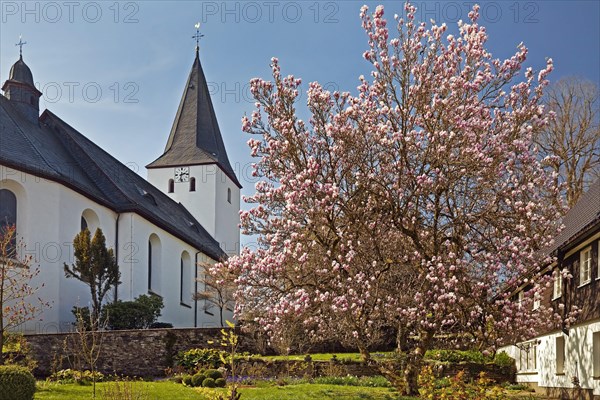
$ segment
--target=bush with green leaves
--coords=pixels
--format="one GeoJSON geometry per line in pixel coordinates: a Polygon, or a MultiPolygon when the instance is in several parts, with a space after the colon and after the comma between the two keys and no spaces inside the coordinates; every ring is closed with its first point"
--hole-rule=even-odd
{"type": "Polygon", "coordinates": [[[217,368],[223,365],[222,357],[228,357],[227,353],[220,350],[207,348],[203,349],[195,348],[183,352],[179,352],[175,359],[176,366],[180,366],[190,371],[198,370],[201,367],[217,368]]]}
{"type": "Polygon", "coordinates": [[[187,386],[191,386],[190,387],[193,385],[192,382],[192,375],[184,375],[182,378],[182,383],[187,386]]]}
{"type": "Polygon", "coordinates": [[[493,363],[498,366],[501,367],[510,367],[514,365],[515,363],[515,359],[514,359],[507,354],[507,353],[503,351],[504,352],[497,353],[494,358],[493,363]]]}
{"type": "Polygon", "coordinates": [[[13,365],[0,366],[0,400],[32,400],[36,389],[36,383],[35,379],[29,370],[25,367],[13,365]]]}
{"type": "Polygon", "coordinates": [[[196,373],[198,374],[193,375],[191,381],[193,387],[198,387],[202,386],[203,381],[207,378],[205,374],[201,373],[196,373]]]}
{"type": "Polygon", "coordinates": [[[206,376],[215,380],[219,378],[223,378],[223,376],[222,372],[216,369],[209,369],[204,372],[204,373],[206,376]]]}
{"type": "Polygon", "coordinates": [[[65,369],[54,372],[49,378],[49,380],[62,384],[76,383],[85,384],[93,381],[94,376],[96,382],[100,382],[104,380],[105,376],[100,372],[96,371],[92,373],[90,370],[79,371],[74,369],[65,369]]]}
{"type": "Polygon", "coordinates": [[[215,380],[212,378],[208,377],[202,381],[202,387],[210,388],[214,388],[216,387],[215,380]]]}
{"type": "Polygon", "coordinates": [[[223,378],[218,378],[216,379],[215,380],[215,386],[220,388],[224,388],[225,387],[227,383],[225,379],[223,378]]]}
{"type": "Polygon", "coordinates": [[[173,324],[172,323],[164,322],[155,322],[151,324],[149,328],[152,329],[158,329],[173,328],[173,324]]]}
{"type": "Polygon", "coordinates": [[[90,314],[90,310],[89,307],[80,307],[74,306],[71,311],[71,312],[75,318],[75,322],[72,323],[76,328],[79,323],[83,324],[83,328],[87,331],[92,330],[90,314]]]}
{"type": "Polygon", "coordinates": [[[480,351],[472,350],[428,350],[425,355],[425,358],[428,359],[443,362],[457,363],[462,362],[483,363],[486,361],[484,356],[480,351]]]}
{"type": "Polygon", "coordinates": [[[163,300],[160,296],[154,295],[141,295],[132,301],[119,301],[105,305],[102,310],[102,315],[101,317],[103,321],[108,320],[108,329],[114,330],[137,329],[146,329],[152,326],[161,315],[161,311],[164,306],[163,300]]]}

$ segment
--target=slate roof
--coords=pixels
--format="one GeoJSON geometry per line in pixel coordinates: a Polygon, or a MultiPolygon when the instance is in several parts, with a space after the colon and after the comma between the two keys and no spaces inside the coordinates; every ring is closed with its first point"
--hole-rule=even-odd
{"type": "Polygon", "coordinates": [[[48,110],[41,115],[39,125],[31,122],[16,109],[6,97],[0,95],[0,163],[62,184],[103,205],[117,212],[134,212],[216,260],[227,257],[219,245],[181,203],[177,203],[48,110]]]}
{"type": "Polygon", "coordinates": [[[578,201],[567,213],[562,220],[564,227],[560,234],[556,237],[555,242],[551,250],[552,251],[563,248],[587,233],[588,229],[592,228],[596,223],[600,223],[600,179],[598,179],[588,188],[587,192],[582,195],[578,201]]]}
{"type": "Polygon", "coordinates": [[[212,164],[217,164],[237,186],[242,188],[229,162],[211,99],[206,79],[200,62],[198,50],[185,87],[165,149],[164,154],[145,167],[150,168],[157,168],[189,165],[212,164]]]}

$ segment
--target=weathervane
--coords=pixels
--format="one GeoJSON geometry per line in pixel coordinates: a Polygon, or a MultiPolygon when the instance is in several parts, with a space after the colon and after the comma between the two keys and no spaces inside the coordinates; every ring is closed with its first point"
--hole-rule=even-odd
{"type": "Polygon", "coordinates": [[[196,39],[196,52],[200,51],[199,50],[199,43],[200,39],[205,35],[199,33],[201,32],[199,30],[200,28],[200,22],[199,22],[195,24],[196,32],[196,33],[192,38],[196,39]]]}
{"type": "Polygon", "coordinates": [[[23,45],[27,44],[27,42],[23,42],[22,39],[22,35],[19,35],[19,43],[15,44],[15,45],[20,47],[20,58],[22,58],[22,49],[23,45]]]}

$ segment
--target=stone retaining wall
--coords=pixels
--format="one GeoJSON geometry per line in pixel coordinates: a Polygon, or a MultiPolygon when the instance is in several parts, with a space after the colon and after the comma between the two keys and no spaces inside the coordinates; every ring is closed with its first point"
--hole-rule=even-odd
{"type": "MultiPolygon", "coordinates": [[[[97,366],[98,370],[104,373],[144,377],[149,376],[163,376],[165,368],[172,366],[174,356],[180,351],[195,348],[217,347],[221,337],[221,330],[217,328],[193,328],[191,329],[160,329],[107,331],[103,332],[101,338],[101,351],[97,366]],[[211,345],[208,341],[215,341],[217,345],[211,345]]],[[[76,347],[80,340],[79,336],[75,333],[60,333],[56,334],[42,334],[24,335],[31,348],[31,354],[37,362],[37,367],[34,373],[39,376],[46,376],[51,374],[53,370],[72,368],[77,355],[76,347]]],[[[240,338],[239,351],[249,351],[252,346],[248,339],[240,338]]]]}
{"type": "MultiPolygon", "coordinates": [[[[172,367],[176,353],[194,348],[202,348],[219,347],[221,328],[200,328],[182,329],[161,329],[106,331],[101,334],[101,350],[96,368],[103,373],[143,377],[157,377],[164,376],[166,368],[172,367]],[[217,344],[209,344],[212,340],[217,344]]],[[[253,360],[239,363],[246,376],[260,377],[302,376],[337,375],[371,376],[379,374],[378,370],[359,362],[336,362],[274,361],[253,360]]],[[[50,375],[54,371],[67,368],[90,368],[84,364],[77,365],[78,344],[81,340],[80,336],[74,333],[24,335],[31,349],[30,353],[37,362],[36,375],[42,377],[50,375]]],[[[464,370],[467,379],[476,379],[480,371],[485,371],[491,379],[501,382],[514,382],[514,367],[502,369],[496,366],[471,363],[450,364],[432,362],[435,376],[454,376],[459,370],[464,370]]],[[[256,344],[252,338],[240,335],[238,352],[258,353],[256,344]]]]}

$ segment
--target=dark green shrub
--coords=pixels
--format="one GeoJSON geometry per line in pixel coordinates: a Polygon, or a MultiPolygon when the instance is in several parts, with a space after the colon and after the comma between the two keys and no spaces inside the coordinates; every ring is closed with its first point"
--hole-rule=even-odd
{"type": "Polygon", "coordinates": [[[219,379],[215,379],[215,386],[220,388],[224,388],[226,385],[226,380],[223,378],[217,378],[219,379]]]}
{"type": "Polygon", "coordinates": [[[165,322],[155,322],[151,324],[149,328],[152,329],[171,328],[173,328],[173,324],[165,322]]]}
{"type": "Polygon", "coordinates": [[[204,373],[206,376],[215,380],[221,378],[223,378],[223,375],[219,370],[215,369],[209,369],[204,372],[204,373]]]}
{"type": "Polygon", "coordinates": [[[184,385],[188,386],[192,386],[192,376],[190,375],[185,375],[182,377],[182,381],[184,385]]]}
{"type": "Polygon", "coordinates": [[[217,387],[214,379],[212,378],[205,378],[202,383],[202,387],[211,388],[217,387]]]}
{"type": "Polygon", "coordinates": [[[36,383],[35,379],[28,369],[24,367],[12,365],[0,366],[0,400],[32,400],[36,389],[36,383]]]}
{"type": "Polygon", "coordinates": [[[198,387],[202,386],[203,381],[206,379],[206,375],[205,375],[201,373],[198,373],[192,376],[192,386],[194,387],[198,387]]]}
{"type": "Polygon", "coordinates": [[[141,295],[133,301],[119,301],[105,305],[102,310],[102,320],[108,319],[108,328],[112,330],[137,329],[147,329],[156,321],[161,314],[161,310],[164,306],[162,298],[156,295],[141,295]]]}
{"type": "Polygon", "coordinates": [[[74,317],[76,322],[73,322],[73,326],[77,327],[79,319],[83,325],[83,329],[87,331],[92,330],[91,322],[90,311],[89,307],[80,307],[74,306],[71,311],[74,317]]]}
{"type": "Polygon", "coordinates": [[[495,355],[494,360],[494,364],[501,367],[509,367],[515,364],[515,360],[509,356],[506,352],[500,352],[495,355]]]}

